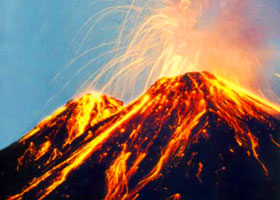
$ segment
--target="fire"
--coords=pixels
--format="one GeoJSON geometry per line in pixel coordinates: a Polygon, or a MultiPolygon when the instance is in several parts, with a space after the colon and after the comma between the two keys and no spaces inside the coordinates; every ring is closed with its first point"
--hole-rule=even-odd
{"type": "Polygon", "coordinates": [[[201,174],[203,169],[203,164],[200,162],[199,161],[198,170],[196,176],[198,178],[199,182],[203,182],[202,181],[200,177],[201,174]]]}
{"type": "Polygon", "coordinates": [[[157,0],[144,3],[134,1],[129,5],[126,17],[121,27],[119,39],[115,48],[116,56],[101,69],[99,73],[89,85],[89,88],[98,88],[102,85],[100,92],[105,92],[120,99],[133,99],[137,94],[145,92],[149,85],[162,77],[171,77],[194,71],[208,71],[215,75],[221,76],[234,83],[250,90],[259,95],[266,95],[268,89],[265,74],[269,74],[267,61],[273,62],[278,59],[276,50],[270,42],[277,37],[278,24],[272,24],[279,15],[270,3],[263,3],[256,0],[246,0],[241,2],[237,0],[200,0],[196,1],[190,0],[157,0]],[[271,10],[268,14],[267,7],[271,10]],[[263,21],[268,23],[259,23],[263,21]]]}
{"type": "MultiPolygon", "coordinates": [[[[52,176],[57,176],[57,178],[52,182],[50,186],[46,188],[42,191],[40,191],[41,194],[39,200],[43,199],[50,193],[66,180],[66,178],[70,172],[80,166],[86,158],[88,158],[92,153],[96,151],[98,146],[108,139],[112,133],[112,131],[119,127],[121,124],[131,117],[135,112],[139,111],[145,103],[149,100],[149,96],[147,94],[143,99],[143,101],[124,116],[121,120],[114,124],[84,146],[83,146],[78,149],[66,160],[45,173],[40,177],[34,179],[27,188],[23,190],[20,194],[15,195],[9,198],[9,200],[22,199],[22,196],[26,193],[37,187],[41,182],[46,180],[52,176]]],[[[93,110],[88,110],[89,113],[93,110]]]]}
{"type": "MultiPolygon", "coordinates": [[[[122,103],[114,99],[95,93],[86,94],[81,97],[78,97],[71,101],[66,105],[61,107],[50,116],[43,120],[31,131],[24,136],[19,142],[25,145],[32,137],[39,138],[43,136],[43,141],[40,141],[35,144],[31,141],[28,147],[22,155],[18,159],[18,163],[17,170],[19,171],[24,164],[32,163],[32,161],[39,161],[44,155],[49,156],[48,161],[43,165],[47,166],[57,159],[61,157],[74,140],[82,136],[85,132],[85,128],[91,127],[115,113],[119,111],[122,107],[122,103]],[[59,130],[65,127],[67,131],[63,136],[63,142],[61,146],[57,145],[61,142],[61,138],[59,130]],[[53,131],[46,134],[44,131],[52,129],[53,131]]],[[[85,141],[91,136],[89,132],[85,139],[85,141]]]]}
{"type": "Polygon", "coordinates": [[[132,153],[128,152],[122,151],[122,152],[119,156],[111,166],[107,173],[108,190],[106,195],[105,200],[109,200],[113,199],[117,196],[120,199],[126,199],[128,194],[128,184],[127,179],[128,181],[127,174],[126,163],[131,154],[132,153]],[[122,193],[117,194],[120,190],[122,193]]]}
{"type": "Polygon", "coordinates": [[[30,138],[36,134],[39,135],[41,131],[47,128],[51,128],[58,125],[57,118],[69,113],[66,113],[68,107],[75,107],[71,112],[71,117],[68,119],[65,118],[69,116],[62,117],[67,121],[66,126],[68,135],[64,144],[65,145],[69,144],[76,138],[80,136],[88,125],[93,126],[97,123],[108,117],[113,113],[117,111],[121,108],[120,102],[95,93],[90,93],[92,94],[87,94],[70,102],[65,106],[63,106],[56,111],[50,116],[41,121],[35,128],[23,137],[23,138],[19,141],[23,143],[30,138]]]}
{"type": "MultiPolygon", "coordinates": [[[[259,134],[249,122],[253,121],[266,127],[271,132],[278,130],[275,120],[279,120],[280,107],[254,94],[259,84],[254,86],[259,69],[267,59],[272,59],[275,50],[268,45],[268,36],[265,28],[256,23],[255,14],[259,12],[253,4],[254,0],[236,1],[201,0],[197,1],[185,0],[159,0],[154,3],[150,1],[143,4],[132,1],[129,12],[126,17],[115,49],[118,53],[101,71],[88,87],[96,87],[100,82],[104,82],[104,77],[109,77],[101,89],[101,93],[109,93],[122,99],[131,99],[138,93],[147,92],[124,107],[119,101],[101,94],[87,94],[69,102],[39,124],[19,141],[19,145],[26,145],[26,150],[18,159],[18,168],[34,163],[48,155],[45,171],[33,179],[17,194],[12,195],[8,200],[18,200],[35,191],[37,199],[42,200],[49,196],[61,185],[65,183],[69,175],[91,158],[93,168],[101,163],[110,164],[105,170],[106,192],[104,200],[136,200],[149,184],[160,179],[167,170],[175,169],[186,158],[186,178],[191,176],[191,168],[198,167],[194,175],[199,183],[203,184],[205,171],[208,163],[199,159],[200,151],[189,152],[192,146],[202,141],[210,141],[214,134],[211,127],[226,126],[234,144],[225,148],[228,153],[233,154],[242,149],[247,157],[252,157],[268,178],[270,171],[259,150],[261,148],[259,134]],[[141,20],[126,38],[124,34],[131,23],[132,16],[141,20]],[[204,71],[214,72],[215,76],[207,72],[181,74],[191,71],[204,71]],[[39,138],[38,144],[31,141],[35,138],[39,138]],[[255,13],[251,16],[246,16],[249,11],[255,13]],[[149,88],[150,84],[156,80],[158,81],[149,88]],[[137,15],[131,15],[133,9],[137,15]]],[[[165,199],[180,200],[182,197],[180,193],[171,192],[165,199]]],[[[270,134],[270,141],[274,146],[279,146],[272,133],[263,133],[270,134]]],[[[227,167],[223,165],[215,171],[226,171],[227,167]]],[[[221,152],[218,156],[223,159],[221,152]]]]}
{"type": "Polygon", "coordinates": [[[63,106],[57,110],[50,116],[46,117],[46,119],[42,120],[33,130],[28,133],[22,138],[21,138],[20,142],[26,142],[24,141],[28,139],[40,131],[42,127],[46,126],[47,123],[48,125],[51,120],[56,118],[60,114],[64,111],[65,111],[66,107],[67,106],[63,106]]]}
{"type": "Polygon", "coordinates": [[[19,170],[20,166],[24,165],[24,161],[28,163],[29,162],[30,162],[34,159],[36,161],[40,159],[43,156],[50,150],[51,142],[47,140],[47,141],[42,144],[43,145],[38,145],[38,147],[35,146],[33,142],[30,142],[29,146],[22,156],[19,158],[18,159],[18,165],[17,170],[19,170]]]}
{"type": "Polygon", "coordinates": [[[181,200],[181,195],[179,194],[175,194],[173,195],[168,199],[171,200],[181,200]]]}
{"type": "MultiPolygon", "coordinates": [[[[205,72],[206,73],[190,73],[183,76],[162,79],[155,83],[145,94],[114,114],[104,119],[107,121],[104,125],[90,126],[81,134],[89,134],[86,140],[65,159],[58,164],[51,167],[40,176],[33,179],[20,193],[10,197],[9,200],[22,199],[24,195],[34,191],[40,200],[45,198],[66,181],[69,174],[79,167],[91,156],[95,159],[94,165],[98,165],[111,157],[110,165],[106,171],[106,192],[105,199],[121,199],[126,200],[138,198],[144,188],[150,183],[159,179],[162,175],[163,171],[169,168],[176,168],[177,164],[188,154],[188,149],[194,144],[202,140],[209,141],[214,133],[208,132],[212,122],[208,119],[211,114],[217,116],[217,126],[222,122],[227,124],[233,131],[233,137],[236,143],[234,147],[226,147],[227,152],[235,153],[237,148],[244,149],[252,155],[262,168],[264,174],[269,177],[269,170],[258,151],[260,147],[258,137],[253,133],[253,129],[247,123],[246,119],[254,119],[263,124],[267,124],[270,129],[276,128],[270,119],[271,116],[279,119],[280,109],[263,101],[256,99],[248,93],[231,87],[228,83],[205,72]],[[139,172],[146,164],[151,162],[150,155],[158,155],[152,165],[147,168],[140,177],[139,172]],[[162,146],[155,145],[160,138],[165,138],[162,146]],[[131,180],[137,176],[137,181],[131,186],[131,180]],[[115,147],[106,144],[113,140],[115,147]],[[154,151],[160,147],[160,152],[154,151]],[[168,124],[168,128],[162,128],[168,124]]],[[[198,166],[195,176],[199,182],[203,184],[203,171],[207,164],[202,161],[194,161],[199,154],[198,152],[191,152],[191,156],[186,164],[187,168],[198,166]]],[[[95,106],[88,102],[90,97],[86,94],[83,98],[73,100],[77,103],[72,113],[81,113],[88,112],[98,117],[94,112],[95,106]],[[88,105],[93,110],[88,110],[88,105]]],[[[50,146],[44,143],[38,150],[34,151],[33,155],[41,156],[50,146]]],[[[181,194],[175,194],[168,199],[181,199],[181,194]]],[[[91,102],[98,102],[106,97],[98,97],[102,99],[92,99],[91,102]]],[[[55,123],[54,117],[50,117],[49,124],[55,123]]],[[[279,146],[275,140],[270,136],[273,145],[279,146]]],[[[33,152],[34,144],[27,151],[33,152]]],[[[83,127],[90,125],[91,121],[89,120],[83,127]]],[[[73,117],[77,120],[77,127],[80,123],[77,117],[73,117]]],[[[65,119],[62,114],[58,119],[65,119]]],[[[72,103],[68,103],[67,110],[72,103]]],[[[220,168],[225,171],[227,167],[220,168]]],[[[188,171],[186,177],[190,177],[188,171]]]]}

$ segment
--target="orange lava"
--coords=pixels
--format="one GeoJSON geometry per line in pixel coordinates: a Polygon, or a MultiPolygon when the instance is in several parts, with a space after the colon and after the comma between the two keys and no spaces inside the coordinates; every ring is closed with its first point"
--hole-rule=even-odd
{"type": "MultiPolygon", "coordinates": [[[[116,144],[121,150],[117,152],[111,165],[106,171],[107,192],[104,198],[106,200],[133,200],[138,198],[143,187],[162,176],[162,171],[171,166],[174,160],[181,160],[191,144],[198,142],[200,138],[208,139],[212,136],[207,133],[208,122],[207,113],[213,113],[221,120],[225,121],[234,131],[234,137],[239,147],[247,150],[263,168],[265,174],[269,177],[269,172],[258,153],[259,144],[257,136],[253,135],[244,120],[246,118],[253,118],[264,123],[269,124],[268,116],[279,117],[280,108],[251,94],[240,88],[235,86],[220,78],[216,78],[206,73],[190,73],[183,76],[171,78],[164,78],[155,83],[144,95],[125,107],[120,107],[116,100],[109,99],[110,104],[117,106],[117,112],[105,112],[109,104],[103,105],[105,97],[100,96],[93,99],[89,94],[72,102],[78,102],[67,124],[68,136],[65,145],[69,144],[82,134],[88,134],[86,141],[65,160],[49,169],[41,176],[36,178],[18,194],[11,196],[8,200],[20,200],[27,193],[37,188],[43,182],[48,185],[37,192],[39,200],[44,199],[66,180],[69,174],[83,164],[89,157],[94,155],[98,157],[100,162],[109,155],[109,150],[102,148],[104,144],[112,138],[124,135],[128,138],[121,144],[116,144]],[[166,120],[175,113],[176,121],[168,126],[171,133],[165,146],[161,147],[160,156],[151,169],[145,174],[141,178],[133,188],[129,186],[130,179],[136,174],[149,153],[151,147],[157,138],[161,138],[160,131],[166,120]],[[161,117],[154,117],[151,127],[153,132],[147,131],[146,118],[153,115],[161,117]],[[109,121],[98,128],[93,132],[88,128],[105,119],[109,121]],[[137,118],[138,120],[136,124],[131,123],[137,118]],[[100,155],[95,153],[102,149],[100,155]]],[[[30,145],[26,152],[33,152],[34,158],[40,158],[50,147],[50,143],[46,142],[39,146],[30,145]]],[[[34,130],[43,129],[47,126],[53,126],[59,118],[65,119],[60,111],[39,124],[34,130]]],[[[199,162],[196,177],[202,183],[201,175],[203,175],[203,163],[199,162]]],[[[190,168],[197,153],[194,152],[187,164],[190,168]]],[[[36,133],[29,134],[19,142],[27,142],[29,137],[35,137],[36,133]]],[[[168,199],[177,200],[182,199],[180,194],[175,194],[168,199]]],[[[63,107],[63,111],[70,108],[71,103],[63,107]]],[[[18,164],[23,165],[21,157],[18,164]]],[[[57,152],[52,154],[55,160],[57,152]]],[[[230,152],[234,153],[233,149],[229,148],[230,152]]],[[[277,145],[271,136],[273,143],[277,145]]]]}

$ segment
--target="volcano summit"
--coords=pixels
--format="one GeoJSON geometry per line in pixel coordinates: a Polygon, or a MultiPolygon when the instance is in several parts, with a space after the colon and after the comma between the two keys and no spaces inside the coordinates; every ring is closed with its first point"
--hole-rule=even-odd
{"type": "Polygon", "coordinates": [[[70,101],[51,116],[41,122],[20,140],[0,152],[0,199],[17,200],[53,200],[80,199],[97,200],[101,199],[110,200],[178,200],[182,199],[195,200],[280,200],[280,118],[280,109],[273,105],[229,83],[206,72],[202,73],[188,73],[182,76],[171,78],[163,78],[158,81],[144,94],[133,102],[126,106],[120,101],[104,95],[94,94],[88,94],[70,101]]]}

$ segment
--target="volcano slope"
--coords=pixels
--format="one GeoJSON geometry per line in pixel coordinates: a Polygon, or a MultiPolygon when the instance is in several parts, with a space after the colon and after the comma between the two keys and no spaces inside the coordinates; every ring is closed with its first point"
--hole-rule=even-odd
{"type": "Polygon", "coordinates": [[[161,199],[177,200],[181,199],[200,200],[244,200],[275,200],[280,198],[280,144],[280,112],[279,108],[229,83],[206,72],[200,73],[188,73],[182,76],[171,78],[163,78],[158,81],[143,95],[127,106],[123,106],[121,102],[107,96],[96,94],[88,94],[70,101],[51,116],[44,120],[18,142],[13,144],[0,152],[0,199],[19,200],[30,200],[45,199],[50,200],[79,199],[132,200],[139,199],[148,200],[161,199]]]}

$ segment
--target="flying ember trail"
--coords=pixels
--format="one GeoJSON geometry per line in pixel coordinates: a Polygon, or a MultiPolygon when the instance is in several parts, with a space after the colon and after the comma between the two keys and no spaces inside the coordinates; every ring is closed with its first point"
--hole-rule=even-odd
{"type": "MultiPolygon", "coordinates": [[[[272,5],[272,3],[264,4],[257,0],[245,0],[241,2],[236,0],[197,0],[159,0],[143,2],[132,0],[130,5],[116,7],[115,9],[127,9],[114,49],[115,55],[89,82],[88,89],[97,89],[99,93],[89,93],[77,96],[41,122],[18,141],[0,152],[0,199],[17,200],[89,199],[94,200],[151,200],[158,199],[178,200],[191,199],[200,200],[235,199],[254,200],[275,200],[280,198],[280,107],[265,98],[265,89],[270,89],[263,75],[264,67],[268,60],[275,61],[277,51],[271,43],[271,39],[277,31],[271,27],[272,23],[260,24],[259,19],[267,22],[276,16],[271,6],[271,15],[265,15],[268,11],[262,5],[272,5]],[[125,105],[114,97],[130,102],[125,105]]],[[[101,15],[112,12],[113,8],[109,8],[101,15]]],[[[274,72],[272,76],[276,77],[278,73],[274,72]]]]}
{"type": "Polygon", "coordinates": [[[273,43],[277,43],[280,30],[280,26],[278,22],[280,11],[275,1],[264,2],[257,0],[245,0],[241,2],[237,0],[199,0],[195,1],[189,0],[156,0],[144,2],[133,1],[127,7],[128,11],[121,26],[120,33],[114,49],[116,53],[115,57],[103,67],[91,82],[87,88],[99,88],[103,92],[120,99],[130,100],[145,92],[152,83],[162,77],[171,77],[194,71],[206,71],[222,77],[259,95],[274,100],[269,81],[278,71],[268,63],[279,62],[278,49],[273,43]]]}

